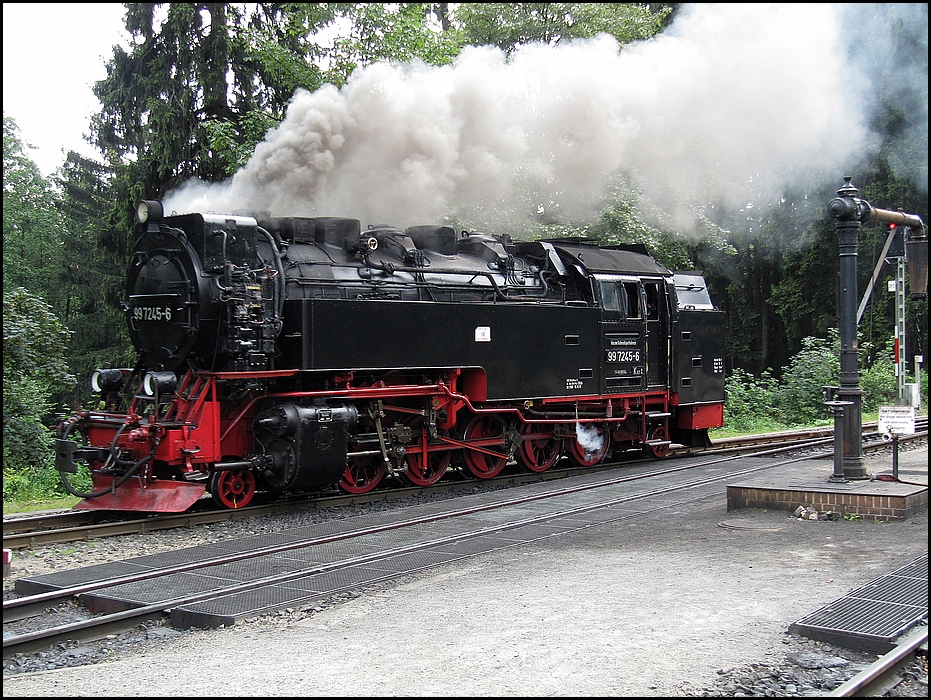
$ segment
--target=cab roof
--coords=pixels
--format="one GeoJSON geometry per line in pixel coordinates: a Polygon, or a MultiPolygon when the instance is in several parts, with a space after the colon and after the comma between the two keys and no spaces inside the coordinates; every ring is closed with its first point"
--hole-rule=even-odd
{"type": "Polygon", "coordinates": [[[548,241],[566,258],[593,273],[604,273],[661,276],[669,276],[673,273],[651,257],[646,247],[641,244],[599,247],[576,240],[558,239],[548,241]]]}

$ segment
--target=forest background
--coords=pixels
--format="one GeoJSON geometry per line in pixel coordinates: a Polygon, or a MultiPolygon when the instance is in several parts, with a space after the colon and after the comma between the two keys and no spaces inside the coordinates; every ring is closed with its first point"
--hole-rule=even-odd
{"type": "MultiPolygon", "coordinates": [[[[408,90],[414,82],[452,76],[484,49],[500,75],[530,62],[534,51],[564,51],[551,60],[570,61],[593,46],[609,64],[616,58],[649,57],[691,32],[684,26],[692,6],[668,3],[255,3],[127,3],[125,18],[130,47],[115,47],[95,92],[102,106],[87,128],[103,158],[97,162],[72,151],[56,174],[43,178],[13,120],[4,115],[3,276],[3,500],[58,493],[50,430],[58,417],[92,400],[85,380],[95,367],[130,366],[134,360],[120,305],[132,236],[134,202],[199,191],[190,184],[227,183],[256,166],[265,144],[286,133],[301,100],[346,101],[379,70],[408,90]]],[[[842,26],[846,65],[865,82],[850,84],[870,139],[844,163],[845,172],[813,168],[777,190],[740,188],[761,174],[735,169],[740,186],[714,194],[700,186],[704,173],[690,167],[694,153],[653,138],[655,172],[633,160],[612,170],[588,211],[568,206],[572,188],[589,191],[590,168],[578,169],[576,183],[533,177],[529,167],[503,210],[488,203],[443,210],[441,223],[528,238],[586,234],[603,244],[642,243],[668,268],[703,270],[715,303],[727,313],[727,426],[733,430],[760,431],[824,419],[820,386],[839,383],[837,234],[825,208],[848,175],[871,205],[927,217],[927,4],[860,4],[842,26]],[[674,205],[656,194],[656,181],[675,193],[674,205]]],[[[860,324],[859,354],[865,411],[894,402],[896,386],[893,357],[894,299],[884,286],[895,265],[885,263],[860,324]]],[[[567,130],[539,121],[533,134],[554,161],[603,134],[610,141],[631,125],[620,121],[602,134],[592,112],[567,130]]],[[[725,87],[712,95],[732,123],[736,142],[743,117],[768,136],[766,99],[755,105],[725,87]]],[[[889,232],[887,226],[865,226],[859,234],[859,294],[868,288],[889,232]]],[[[909,297],[906,309],[907,362],[927,353],[927,299],[909,297]]],[[[430,94],[412,93],[421,104],[385,117],[380,127],[390,130],[392,116],[409,124],[430,113],[430,94]]],[[[699,149],[706,145],[697,116],[672,124],[699,149]]],[[[827,108],[797,109],[800,143],[827,108]]],[[[770,73],[757,76],[762,90],[778,93],[780,66],[778,55],[770,73]]],[[[792,150],[774,138],[756,138],[758,152],[792,150]]],[[[421,135],[406,130],[394,142],[422,148],[421,135]]],[[[822,133],[846,134],[853,126],[838,118],[822,133]]],[[[727,67],[718,63],[708,85],[726,84],[727,67]]],[[[690,57],[672,57],[673,70],[684,70],[690,57]]],[[[729,57],[735,65],[743,60],[736,46],[729,57]]],[[[820,37],[794,27],[796,38],[820,37]]],[[[648,136],[652,125],[645,119],[637,128],[648,136]]],[[[718,144],[724,162],[729,143],[718,144]]],[[[656,124],[671,116],[656,112],[656,124]]]]}

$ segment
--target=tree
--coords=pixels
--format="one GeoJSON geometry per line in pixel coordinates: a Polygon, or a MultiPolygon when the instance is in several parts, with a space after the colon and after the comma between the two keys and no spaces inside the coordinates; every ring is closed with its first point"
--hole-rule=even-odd
{"type": "MultiPolygon", "coordinates": [[[[69,354],[70,365],[78,377],[89,377],[94,368],[132,365],[131,348],[120,303],[125,299],[124,280],[128,262],[113,241],[124,236],[111,228],[108,217],[113,205],[110,172],[104,165],[70,151],[60,172],[59,181],[62,189],[61,210],[65,225],[63,240],[64,251],[59,280],[60,292],[64,302],[55,310],[72,333],[69,354]]],[[[72,397],[55,397],[70,405],[83,405],[90,397],[90,389],[85,381],[76,383],[72,397]]]]}
{"type": "Polygon", "coordinates": [[[125,25],[134,43],[129,53],[117,46],[107,65],[107,77],[94,86],[103,107],[91,125],[97,144],[109,162],[118,164],[117,180],[125,180],[127,193],[158,197],[193,177],[212,182],[227,177],[269,128],[278,122],[298,86],[313,91],[333,76],[319,65],[330,57],[331,49],[314,38],[350,6],[341,3],[240,5],[224,3],[128,3],[125,25]]]}
{"type": "Polygon", "coordinates": [[[52,394],[73,382],[64,360],[68,333],[44,298],[53,299],[60,305],[64,299],[57,281],[62,259],[61,217],[59,209],[59,195],[50,181],[41,176],[37,166],[26,154],[14,120],[4,116],[3,261],[3,451],[5,482],[7,474],[48,463],[52,453],[51,434],[43,425],[53,409],[52,394]]]}
{"type": "Polygon", "coordinates": [[[729,209],[720,203],[715,204],[716,222],[727,231],[726,239],[732,254],[708,256],[706,251],[705,268],[716,287],[723,291],[715,300],[728,312],[730,367],[739,366],[757,374],[765,370],[784,366],[800,348],[802,339],[810,335],[823,336],[829,328],[836,326],[836,307],[833,289],[837,257],[831,224],[824,220],[823,205],[832,194],[824,183],[784,191],[782,198],[772,202],[756,202],[737,209],[729,209]],[[787,270],[798,271],[790,275],[787,270]]]}
{"type": "Polygon", "coordinates": [[[494,45],[509,53],[522,44],[541,42],[553,45],[576,38],[590,38],[602,32],[613,35],[621,45],[651,37],[661,30],[671,18],[673,5],[664,3],[655,4],[627,3],[462,3],[455,14],[456,23],[461,24],[466,43],[478,45],[494,45]]]}
{"type": "Polygon", "coordinates": [[[445,65],[451,62],[463,47],[464,35],[452,24],[445,4],[413,3],[384,4],[379,3],[359,3],[349,5],[344,14],[350,25],[347,35],[336,39],[329,55],[334,65],[329,77],[332,84],[343,85],[355,68],[379,61],[405,62],[421,61],[430,65],[445,65]],[[439,24],[434,27],[433,16],[439,24]]]}
{"type": "Polygon", "coordinates": [[[19,130],[12,118],[4,116],[3,125],[3,290],[22,287],[57,304],[60,300],[58,280],[61,265],[62,247],[61,234],[62,220],[59,208],[59,195],[52,182],[42,176],[37,166],[24,151],[30,147],[19,138],[19,130]]]}
{"type": "Polygon", "coordinates": [[[49,422],[52,407],[51,396],[53,392],[75,382],[65,361],[67,341],[70,333],[61,323],[48,304],[38,296],[21,287],[3,291],[3,447],[4,473],[49,466],[52,455],[52,434],[44,425],[49,422]]]}

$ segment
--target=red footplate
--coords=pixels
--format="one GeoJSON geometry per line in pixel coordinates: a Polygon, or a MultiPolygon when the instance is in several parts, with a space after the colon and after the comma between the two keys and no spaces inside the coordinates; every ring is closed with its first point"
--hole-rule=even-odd
{"type": "MultiPolygon", "coordinates": [[[[202,483],[193,483],[174,481],[155,481],[146,483],[132,477],[115,491],[95,498],[83,500],[74,506],[74,510],[120,510],[146,512],[178,513],[186,511],[205,493],[206,485],[202,483]]],[[[111,486],[112,478],[94,476],[94,491],[101,491],[111,486]]]]}

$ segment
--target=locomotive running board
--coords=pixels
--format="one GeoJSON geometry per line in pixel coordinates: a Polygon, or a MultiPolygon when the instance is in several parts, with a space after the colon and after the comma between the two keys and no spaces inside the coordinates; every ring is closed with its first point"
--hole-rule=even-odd
{"type": "MultiPolygon", "coordinates": [[[[205,483],[194,483],[174,481],[155,481],[140,485],[139,479],[131,479],[114,491],[95,498],[83,500],[74,506],[73,510],[108,510],[171,513],[178,513],[186,511],[206,492],[205,483]]],[[[94,490],[99,491],[110,487],[111,478],[94,476],[94,490]]]]}

